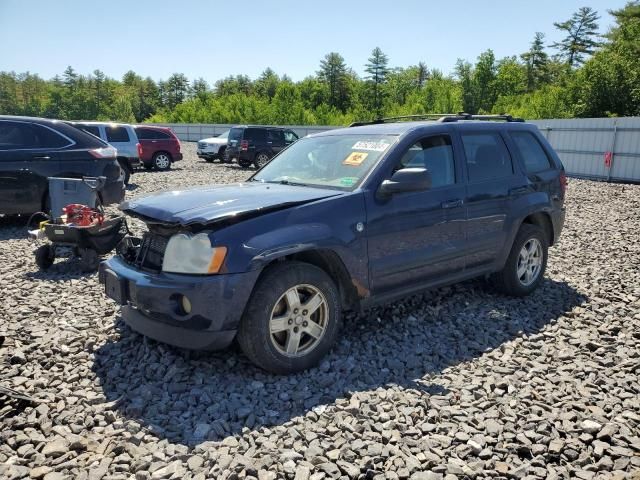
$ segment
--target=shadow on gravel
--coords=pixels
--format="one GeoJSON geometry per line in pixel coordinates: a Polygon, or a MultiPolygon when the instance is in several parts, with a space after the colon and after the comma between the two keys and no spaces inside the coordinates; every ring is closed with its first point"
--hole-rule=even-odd
{"type": "Polygon", "coordinates": [[[481,281],[473,281],[417,295],[381,308],[372,309],[361,315],[347,314],[338,343],[320,366],[299,374],[288,376],[273,376],[255,367],[235,348],[215,353],[183,351],[152,341],[133,332],[119,319],[116,326],[119,333],[117,340],[108,342],[94,352],[94,369],[106,397],[122,415],[148,428],[161,438],[187,445],[194,445],[207,440],[216,440],[248,430],[281,425],[296,416],[320,414],[326,405],[357,392],[368,392],[375,397],[377,388],[409,389],[422,396],[446,395],[449,391],[438,383],[442,369],[476,358],[519,336],[533,334],[586,300],[568,284],[547,279],[536,292],[527,298],[517,299],[497,295],[481,281]]]}
{"type": "MultiPolygon", "coordinates": [[[[23,215],[19,216],[0,216],[0,240],[5,240],[26,239],[28,236],[28,232],[27,223],[29,219],[29,215],[23,215]]],[[[37,220],[33,220],[31,228],[36,228],[37,224],[37,220]]]]}

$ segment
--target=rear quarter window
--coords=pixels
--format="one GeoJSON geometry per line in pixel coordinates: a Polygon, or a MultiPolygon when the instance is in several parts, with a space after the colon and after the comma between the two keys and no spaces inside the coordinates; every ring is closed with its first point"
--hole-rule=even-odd
{"type": "Polygon", "coordinates": [[[117,126],[115,127],[105,127],[107,139],[108,143],[117,142],[129,142],[130,138],[126,128],[124,127],[117,126]]]}
{"type": "Polygon", "coordinates": [[[514,142],[517,150],[523,161],[527,173],[534,173],[549,169],[551,165],[549,158],[537,138],[532,133],[523,131],[521,132],[511,132],[510,135],[514,142]]]}
{"type": "Polygon", "coordinates": [[[157,130],[152,129],[138,128],[136,131],[138,138],[142,140],[154,140],[165,139],[169,139],[172,137],[168,133],[157,130]]]}

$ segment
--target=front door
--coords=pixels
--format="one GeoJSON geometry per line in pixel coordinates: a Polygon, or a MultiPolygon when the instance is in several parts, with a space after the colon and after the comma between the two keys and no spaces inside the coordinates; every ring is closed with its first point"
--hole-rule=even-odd
{"type": "Polygon", "coordinates": [[[33,213],[42,209],[45,194],[47,187],[47,176],[55,171],[57,158],[55,153],[41,145],[43,137],[49,133],[43,127],[20,121],[2,121],[0,123],[0,213],[12,214],[17,213],[33,213]]]}
{"type": "Polygon", "coordinates": [[[367,198],[367,232],[371,290],[374,295],[447,278],[461,272],[464,268],[465,228],[464,184],[456,170],[454,148],[450,134],[443,133],[426,136],[416,142],[404,152],[394,170],[410,167],[426,167],[432,175],[432,188],[422,191],[396,194],[386,199],[381,199],[372,194],[367,198]]]}
{"type": "Polygon", "coordinates": [[[275,155],[281,151],[285,147],[285,143],[283,131],[276,129],[269,129],[268,132],[267,142],[271,149],[271,155],[275,155]]]}

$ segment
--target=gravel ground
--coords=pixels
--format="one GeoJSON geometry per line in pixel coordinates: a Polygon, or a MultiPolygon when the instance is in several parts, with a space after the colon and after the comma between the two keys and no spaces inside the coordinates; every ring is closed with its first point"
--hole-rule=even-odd
{"type": "MultiPolygon", "coordinates": [[[[95,274],[82,274],[75,261],[60,261],[47,273],[38,272],[32,258],[33,247],[19,223],[0,219],[0,334],[7,337],[0,351],[0,385],[32,395],[38,402],[32,405],[0,398],[0,478],[89,479],[290,478],[303,479],[578,478],[640,478],[640,241],[640,187],[570,180],[567,223],[560,244],[552,250],[546,280],[537,292],[524,300],[499,296],[478,280],[416,296],[348,318],[337,346],[318,368],[288,377],[272,376],[252,366],[236,349],[210,354],[185,352],[148,340],[129,330],[119,319],[117,307],[103,295],[95,274]]],[[[135,173],[128,197],[172,187],[243,180],[250,173],[235,166],[202,163],[195,156],[195,144],[184,144],[185,160],[169,173],[135,173]]]]}

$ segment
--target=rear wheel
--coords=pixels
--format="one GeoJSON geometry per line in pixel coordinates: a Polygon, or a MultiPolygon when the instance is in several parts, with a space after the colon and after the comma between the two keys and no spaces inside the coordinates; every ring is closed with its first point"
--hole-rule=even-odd
{"type": "Polygon", "coordinates": [[[165,152],[157,152],[153,157],[153,165],[157,170],[164,171],[169,169],[171,165],[171,158],[169,154],[165,152]]]}
{"type": "Polygon", "coordinates": [[[36,264],[41,270],[45,270],[52,266],[54,262],[55,258],[55,253],[53,247],[50,245],[42,245],[36,249],[34,253],[35,255],[35,260],[36,264]]]}
{"type": "Polygon", "coordinates": [[[255,168],[259,169],[263,167],[268,163],[270,159],[269,155],[265,152],[259,152],[256,156],[254,162],[255,168]]]}
{"type": "Polygon", "coordinates": [[[326,354],[334,343],[339,331],[341,316],[340,298],[336,285],[324,271],[312,265],[299,262],[285,262],[272,267],[265,273],[251,296],[239,327],[237,340],[243,351],[252,362],[270,372],[281,374],[287,374],[307,369],[318,363],[326,354]]]}
{"type": "Polygon", "coordinates": [[[548,252],[548,242],[544,230],[537,226],[529,224],[523,224],[517,234],[504,267],[500,272],[494,274],[494,281],[497,287],[506,294],[514,296],[525,296],[534,291],[542,281],[546,267],[548,252]]]}

